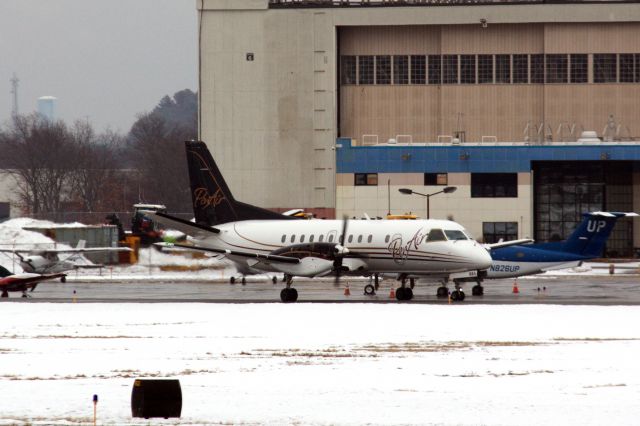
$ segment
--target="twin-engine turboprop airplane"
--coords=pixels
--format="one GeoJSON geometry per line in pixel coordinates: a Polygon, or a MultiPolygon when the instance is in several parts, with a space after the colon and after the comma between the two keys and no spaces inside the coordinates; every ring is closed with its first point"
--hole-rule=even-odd
{"type": "MultiPolygon", "coordinates": [[[[83,268],[101,266],[99,265],[88,265],[77,262],[78,256],[84,253],[96,253],[126,251],[131,251],[131,248],[121,247],[85,247],[86,241],[80,240],[76,248],[60,249],[0,249],[0,253],[12,253],[18,256],[22,268],[24,272],[38,274],[49,274],[65,272],[77,268],[83,268]],[[68,254],[68,256],[63,258],[58,257],[62,254],[68,254]]],[[[61,281],[65,282],[66,275],[61,274],[61,281]]]]}
{"type": "Polygon", "coordinates": [[[283,303],[297,301],[297,291],[291,286],[293,277],[318,277],[332,275],[338,279],[341,274],[363,275],[394,274],[403,283],[396,293],[397,300],[410,300],[413,296],[412,288],[404,286],[407,278],[427,276],[447,280],[459,274],[466,276],[471,272],[475,274],[490,267],[491,259],[487,248],[470,238],[462,226],[452,221],[440,220],[393,221],[304,220],[280,214],[235,200],[204,142],[189,141],[185,143],[189,168],[195,223],[158,212],[147,212],[149,216],[192,237],[194,246],[175,244],[174,246],[220,254],[240,265],[264,272],[283,272],[287,287],[280,292],[283,303]]]}
{"type": "MultiPolygon", "coordinates": [[[[489,279],[515,278],[523,276],[541,273],[552,270],[569,268],[579,266],[584,261],[600,257],[607,241],[618,219],[624,217],[638,217],[637,213],[609,212],[583,213],[583,220],[567,240],[556,242],[526,244],[492,249],[491,254],[493,261],[484,278],[489,279]]],[[[472,288],[472,295],[483,295],[483,289],[478,278],[478,284],[472,288]]]]}
{"type": "Polygon", "coordinates": [[[9,297],[9,292],[22,292],[22,297],[28,297],[27,292],[30,289],[32,293],[39,283],[43,281],[64,277],[66,275],[61,273],[51,274],[41,274],[27,273],[13,274],[4,267],[0,266],[0,297],[5,298],[9,297]]]}

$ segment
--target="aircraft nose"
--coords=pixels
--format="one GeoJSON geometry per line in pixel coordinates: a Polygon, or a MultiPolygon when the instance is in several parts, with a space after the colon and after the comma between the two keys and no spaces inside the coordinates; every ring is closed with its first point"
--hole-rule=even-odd
{"type": "Polygon", "coordinates": [[[477,244],[476,245],[476,253],[474,261],[478,264],[477,269],[481,270],[486,269],[490,267],[492,263],[492,259],[490,253],[483,247],[477,244]]]}

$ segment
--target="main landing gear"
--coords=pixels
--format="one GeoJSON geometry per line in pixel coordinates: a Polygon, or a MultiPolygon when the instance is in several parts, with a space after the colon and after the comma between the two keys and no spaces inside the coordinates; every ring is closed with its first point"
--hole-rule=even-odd
{"type": "Polygon", "coordinates": [[[406,288],[406,280],[408,279],[404,275],[401,279],[401,286],[396,290],[395,294],[397,301],[410,301],[413,297],[413,291],[412,289],[415,285],[415,279],[413,278],[410,279],[410,286],[406,288]]]}
{"type": "Polygon", "coordinates": [[[298,297],[298,293],[295,288],[291,287],[292,281],[292,276],[288,275],[285,275],[286,284],[286,288],[282,289],[281,294],[280,292],[281,301],[285,303],[296,302],[298,297]]]}
{"type": "Polygon", "coordinates": [[[0,297],[3,298],[8,298],[9,296],[8,292],[7,290],[3,290],[1,295],[0,297]]]}

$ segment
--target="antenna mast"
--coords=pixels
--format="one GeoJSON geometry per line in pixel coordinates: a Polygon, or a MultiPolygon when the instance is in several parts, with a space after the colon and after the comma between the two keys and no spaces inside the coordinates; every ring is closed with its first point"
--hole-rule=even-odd
{"type": "Polygon", "coordinates": [[[12,88],[11,91],[12,96],[13,94],[12,115],[13,117],[17,116],[19,112],[18,107],[18,88],[19,80],[14,72],[12,77],[10,80],[12,88]]]}

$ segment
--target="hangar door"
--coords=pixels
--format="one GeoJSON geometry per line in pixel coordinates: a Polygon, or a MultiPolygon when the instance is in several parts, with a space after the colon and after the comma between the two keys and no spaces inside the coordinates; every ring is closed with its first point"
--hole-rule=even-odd
{"type": "MultiPolygon", "coordinates": [[[[632,162],[622,161],[542,161],[532,163],[534,174],[534,232],[536,241],[542,242],[565,240],[582,220],[582,213],[593,211],[612,211],[633,212],[632,162]]],[[[633,256],[633,224],[630,218],[618,220],[603,254],[607,257],[633,256]]]]}

